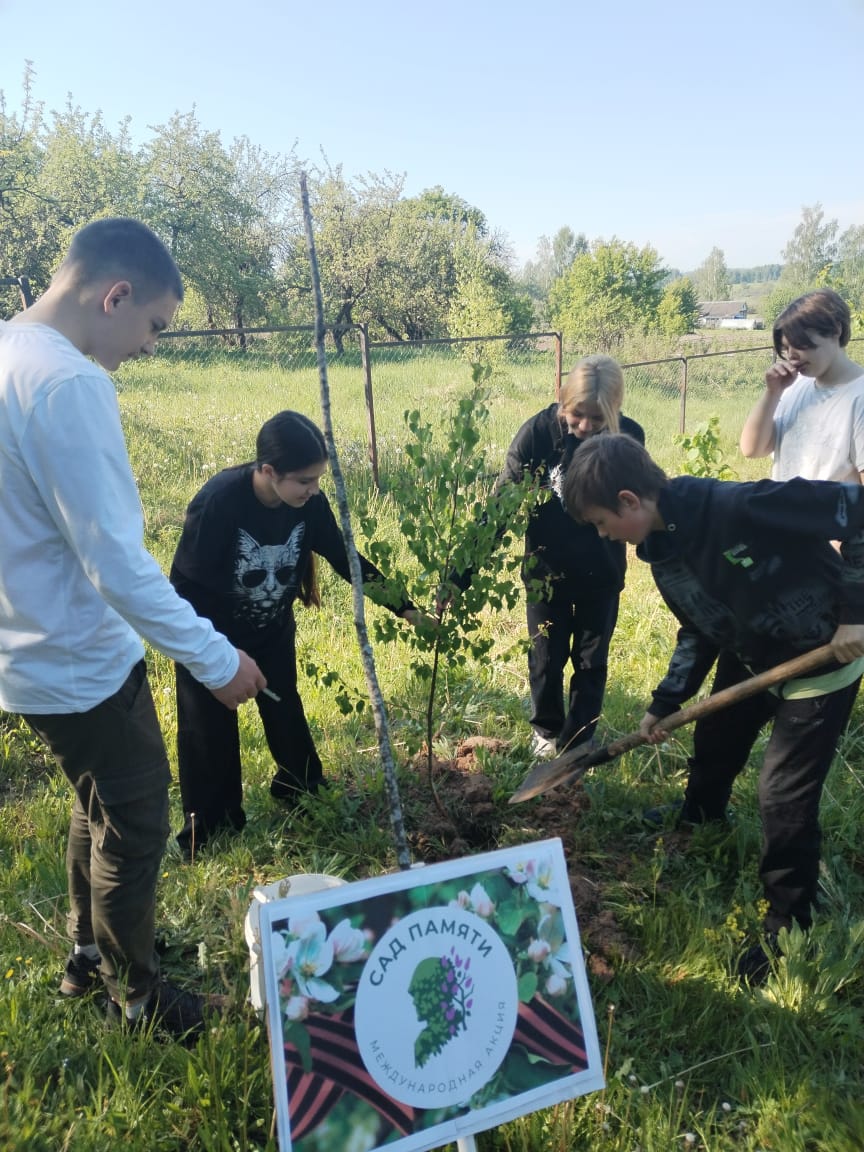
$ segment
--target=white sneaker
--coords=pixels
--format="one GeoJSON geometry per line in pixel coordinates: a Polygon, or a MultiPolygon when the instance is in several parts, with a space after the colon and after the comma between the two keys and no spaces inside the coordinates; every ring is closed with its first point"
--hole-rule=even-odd
{"type": "Polygon", "coordinates": [[[552,758],[557,755],[556,741],[553,739],[545,738],[535,731],[533,734],[531,744],[531,752],[534,757],[540,759],[552,758]]]}

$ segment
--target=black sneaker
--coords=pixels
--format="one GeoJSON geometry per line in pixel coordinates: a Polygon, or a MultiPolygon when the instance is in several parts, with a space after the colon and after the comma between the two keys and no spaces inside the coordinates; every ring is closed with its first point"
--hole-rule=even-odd
{"type": "Polygon", "coordinates": [[[642,818],[644,822],[656,828],[672,827],[677,830],[705,825],[724,826],[729,824],[728,814],[714,815],[706,814],[703,810],[685,799],[681,799],[668,804],[650,808],[643,811],[642,818]]]}
{"type": "Polygon", "coordinates": [[[192,862],[199,851],[215,836],[222,833],[233,835],[242,831],[246,824],[246,816],[243,808],[226,813],[217,821],[209,824],[199,813],[188,813],[183,828],[177,833],[176,840],[185,861],[192,862]]]}
{"type": "Polygon", "coordinates": [[[771,972],[773,962],[780,954],[776,933],[769,932],[765,934],[764,945],[756,944],[748,948],[740,957],[737,966],[737,974],[739,979],[755,987],[763,985],[771,972]]]}
{"type": "Polygon", "coordinates": [[[659,829],[673,826],[677,827],[680,820],[684,804],[683,799],[668,804],[655,806],[642,811],[642,818],[645,823],[659,829]]]}
{"type": "Polygon", "coordinates": [[[271,778],[270,791],[271,797],[283,804],[286,808],[291,809],[298,805],[304,795],[316,796],[320,791],[329,790],[329,783],[322,778],[305,787],[298,785],[296,778],[287,775],[280,770],[271,778]]]}
{"type": "Polygon", "coordinates": [[[192,1042],[206,1030],[206,1015],[219,1012],[225,1005],[224,997],[202,995],[180,989],[163,980],[153,989],[144,1008],[134,1020],[128,1020],[121,1005],[109,998],[106,1003],[106,1024],[113,1026],[125,1026],[137,1030],[155,1027],[178,1041],[192,1042]]]}
{"type": "Polygon", "coordinates": [[[67,958],[64,974],[60,986],[60,994],[69,997],[81,997],[96,989],[101,984],[100,969],[101,961],[99,957],[92,959],[84,953],[76,953],[72,950],[67,958]]]}

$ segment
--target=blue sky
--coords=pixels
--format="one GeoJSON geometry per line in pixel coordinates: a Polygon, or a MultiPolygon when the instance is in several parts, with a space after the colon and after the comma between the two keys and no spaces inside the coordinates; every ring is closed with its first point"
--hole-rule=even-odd
{"type": "Polygon", "coordinates": [[[13,109],[19,105],[25,60],[36,69],[35,95],[49,109],[65,105],[68,93],[86,113],[100,111],[112,130],[128,114],[136,140],[177,111],[195,110],[204,129],[219,131],[226,142],[243,134],[266,149],[318,161],[322,151],[348,174],[404,172],[409,196],[437,183],[475,205],[509,238],[518,262],[532,257],[538,238],[566,224],[585,235],[652,244],[669,266],[691,270],[717,245],[731,267],[779,261],[805,204],[819,203],[842,227],[864,223],[861,62],[864,57],[864,0],[747,0],[737,5],[706,4],[691,0],[536,0],[532,3],[439,0],[434,4],[370,0],[366,4],[219,0],[112,5],[92,0],[0,0],[0,85],[13,109]]]}

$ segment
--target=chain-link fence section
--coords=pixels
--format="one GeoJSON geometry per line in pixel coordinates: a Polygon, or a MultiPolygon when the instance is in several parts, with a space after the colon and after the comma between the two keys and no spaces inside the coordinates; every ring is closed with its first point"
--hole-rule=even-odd
{"type": "MultiPolygon", "coordinates": [[[[135,430],[136,471],[143,491],[154,484],[177,513],[202,482],[220,468],[252,458],[258,428],[277,410],[294,407],[320,423],[320,392],[313,326],[164,333],[154,357],[124,365],[117,374],[125,422],[135,430]]],[[[388,487],[387,476],[404,465],[405,411],[416,408],[431,425],[441,423],[470,384],[473,362],[489,365],[490,415],[485,431],[487,457],[493,467],[499,466],[517,429],[527,418],[555,400],[561,377],[573,364],[562,364],[560,339],[556,332],[400,343],[371,342],[358,327],[343,335],[341,354],[330,344],[328,355],[334,426],[343,467],[351,485],[388,487]]],[[[677,470],[681,463],[677,437],[716,416],[725,451],[734,455],[743,421],[761,391],[774,350],[765,345],[623,364],[626,382],[625,413],[645,426],[651,450],[665,467],[677,470]]]]}
{"type": "MultiPolygon", "coordinates": [[[[652,450],[657,452],[660,463],[669,464],[665,451],[679,436],[716,417],[721,441],[727,452],[735,451],[745,418],[764,388],[764,376],[776,356],[772,345],[762,344],[757,346],[699,353],[693,355],[624,364],[626,391],[625,412],[651,430],[652,450]]],[[[850,340],[848,351],[853,360],[864,352],[864,337],[850,340]]]]}
{"type": "Polygon", "coordinates": [[[490,415],[486,429],[488,458],[496,465],[501,464],[514,432],[526,418],[556,399],[561,379],[561,338],[557,332],[544,332],[430,340],[418,342],[370,342],[364,329],[359,334],[365,353],[364,364],[367,374],[367,391],[374,420],[377,457],[373,462],[376,484],[381,476],[385,485],[389,469],[401,466],[405,410],[418,409],[430,425],[438,423],[470,385],[474,363],[489,367],[490,415]]]}
{"type": "MultiPolygon", "coordinates": [[[[416,342],[370,342],[364,329],[354,328],[341,336],[341,353],[332,344],[328,350],[328,374],[331,386],[334,426],[344,467],[359,482],[385,483],[388,471],[402,466],[406,411],[416,407],[433,426],[452,408],[452,402],[470,383],[473,363],[480,362],[490,368],[491,415],[487,429],[490,460],[501,462],[514,431],[525,418],[556,397],[561,368],[560,339],[555,332],[416,342]]],[[[123,365],[116,375],[123,392],[124,419],[146,421],[148,407],[158,400],[178,438],[177,451],[190,478],[200,482],[211,472],[217,443],[224,465],[250,458],[259,424],[281,408],[291,407],[320,422],[320,392],[313,326],[164,333],[152,360],[123,365]],[[193,460],[180,442],[194,443],[191,431],[204,426],[208,428],[207,448],[193,460]]]]}
{"type": "Polygon", "coordinates": [[[773,350],[766,347],[751,347],[623,365],[626,385],[626,411],[651,431],[651,448],[664,466],[674,467],[674,458],[667,450],[677,443],[677,437],[716,417],[721,441],[728,453],[734,449],[744,420],[763,387],[763,377],[773,358],[773,350]]]}

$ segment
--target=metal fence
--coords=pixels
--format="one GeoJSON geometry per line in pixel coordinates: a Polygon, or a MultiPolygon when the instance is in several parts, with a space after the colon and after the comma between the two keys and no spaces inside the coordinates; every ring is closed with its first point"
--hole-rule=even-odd
{"type": "MultiPolygon", "coordinates": [[[[375,486],[380,487],[382,469],[400,466],[406,402],[435,416],[469,385],[473,363],[488,364],[500,424],[508,429],[521,419],[519,413],[536,409],[539,397],[555,398],[560,387],[562,356],[560,335],[552,331],[406,342],[371,341],[365,328],[358,325],[341,336],[342,351],[337,354],[334,345],[328,354],[328,371],[334,403],[334,424],[340,424],[340,444],[354,462],[362,449],[375,486]]],[[[319,385],[313,325],[249,329],[181,330],[162,333],[154,361],[121,367],[119,381],[149,380],[167,393],[193,389],[204,371],[212,387],[233,390],[241,408],[243,391],[274,396],[273,411],[288,405],[315,414],[319,385]]]]}
{"type": "MultiPolygon", "coordinates": [[[[334,416],[341,451],[358,473],[363,469],[377,488],[388,471],[402,464],[406,403],[434,417],[448,410],[470,382],[472,363],[478,360],[490,366],[492,462],[502,457],[519,424],[543,403],[556,400],[564,368],[560,333],[542,332],[420,341],[388,342],[370,340],[364,327],[356,327],[343,336],[343,352],[327,354],[334,416]]],[[[281,407],[295,407],[317,417],[319,385],[313,325],[304,326],[163,332],[156,356],[150,363],[138,362],[120,369],[119,379],[137,379],[164,399],[182,391],[192,401],[204,378],[212,395],[209,404],[234,410],[234,418],[241,421],[247,454],[253,427],[281,407]],[[244,395],[255,410],[243,418],[244,395]]],[[[722,438],[730,447],[737,443],[742,423],[763,387],[763,376],[775,356],[770,345],[762,345],[623,363],[626,382],[626,413],[651,428],[651,451],[659,450],[661,462],[668,466],[676,435],[716,415],[719,419],[722,438]]],[[[217,419],[216,413],[198,411],[198,419],[217,419]]]]}
{"type": "MultiPolygon", "coordinates": [[[[731,443],[737,443],[744,420],[764,388],[764,374],[776,357],[772,345],[754,345],[748,347],[709,351],[674,357],[621,364],[625,374],[628,413],[638,418],[649,412],[655,419],[658,411],[665,413],[664,427],[673,430],[672,413],[677,415],[674,431],[681,434],[712,417],[718,418],[722,438],[731,443]]],[[[864,338],[858,337],[850,341],[850,353],[855,356],[855,345],[864,345],[864,338]]]]}

